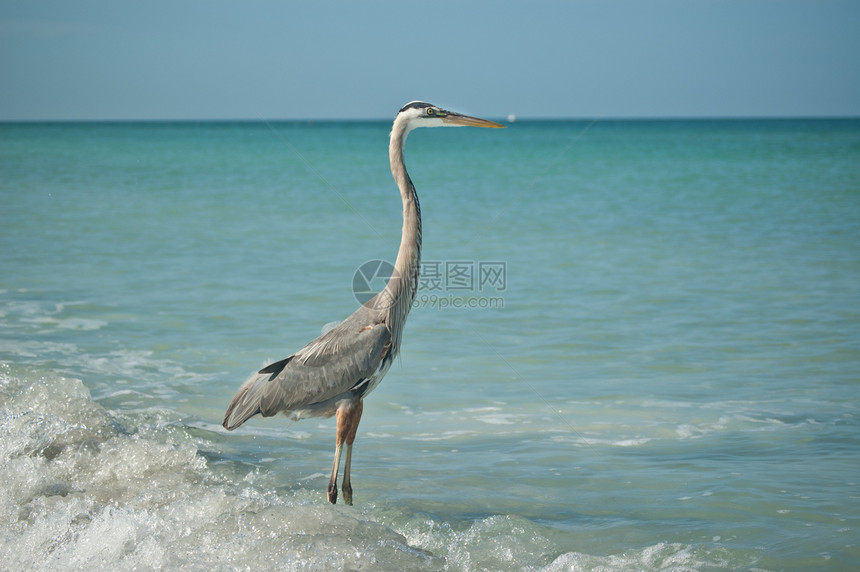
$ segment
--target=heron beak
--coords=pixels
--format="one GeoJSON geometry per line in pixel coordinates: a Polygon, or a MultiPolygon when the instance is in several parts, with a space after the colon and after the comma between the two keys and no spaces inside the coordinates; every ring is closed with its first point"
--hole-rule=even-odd
{"type": "Polygon", "coordinates": [[[448,112],[448,115],[441,118],[446,125],[453,126],[469,126],[487,128],[505,128],[506,126],[495,122],[478,118],[452,112],[448,112]]]}

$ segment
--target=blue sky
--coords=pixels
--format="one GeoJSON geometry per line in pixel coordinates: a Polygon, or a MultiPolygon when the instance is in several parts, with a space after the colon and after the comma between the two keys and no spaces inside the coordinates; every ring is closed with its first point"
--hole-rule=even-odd
{"type": "Polygon", "coordinates": [[[0,120],[346,118],[390,118],[407,100],[422,99],[461,111],[489,117],[602,117],[860,116],[860,1],[711,0],[469,1],[328,1],[150,0],[0,1],[0,120]]]}

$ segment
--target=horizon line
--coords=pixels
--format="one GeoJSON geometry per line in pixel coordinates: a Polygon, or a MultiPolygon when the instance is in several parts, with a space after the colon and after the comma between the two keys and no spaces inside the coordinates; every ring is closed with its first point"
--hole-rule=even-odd
{"type": "MultiPolygon", "coordinates": [[[[571,122],[594,121],[598,122],[627,121],[666,121],[760,121],[823,120],[859,120],[860,115],[718,115],[640,116],[576,116],[562,117],[520,116],[513,114],[500,117],[490,117],[491,119],[510,124],[518,122],[571,122]]],[[[101,123],[263,123],[267,122],[290,123],[364,123],[387,122],[393,119],[385,117],[375,118],[270,118],[262,117],[228,118],[80,118],[76,119],[64,118],[0,118],[0,124],[31,124],[40,123],[44,124],[101,123]]]]}

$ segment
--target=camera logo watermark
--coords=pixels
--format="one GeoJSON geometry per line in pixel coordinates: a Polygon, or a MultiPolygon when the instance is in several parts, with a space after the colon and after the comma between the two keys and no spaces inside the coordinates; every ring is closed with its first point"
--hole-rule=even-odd
{"type": "Polygon", "coordinates": [[[373,260],[364,263],[357,269],[353,277],[353,292],[356,299],[360,304],[364,305],[385,288],[390,278],[395,277],[396,270],[392,264],[386,261],[378,260],[373,260]]]}
{"type": "MultiPolygon", "coordinates": [[[[419,270],[419,278],[413,308],[422,307],[430,307],[438,309],[504,309],[504,298],[500,294],[507,290],[507,263],[502,261],[458,261],[422,261],[419,270]]],[[[385,288],[390,279],[397,279],[395,267],[389,262],[381,260],[373,260],[364,263],[356,271],[353,278],[353,292],[357,301],[362,304],[366,304],[385,288]]]]}

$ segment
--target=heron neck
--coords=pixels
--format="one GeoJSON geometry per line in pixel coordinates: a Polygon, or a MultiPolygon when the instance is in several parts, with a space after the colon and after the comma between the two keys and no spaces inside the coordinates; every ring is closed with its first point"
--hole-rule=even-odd
{"type": "Polygon", "coordinates": [[[392,175],[400,190],[403,207],[403,224],[401,242],[395,264],[394,279],[389,281],[394,302],[391,312],[397,321],[403,321],[414,300],[420,269],[420,258],[422,234],[420,205],[415,188],[405,168],[404,155],[404,147],[407,131],[393,129],[389,151],[392,175]]]}

